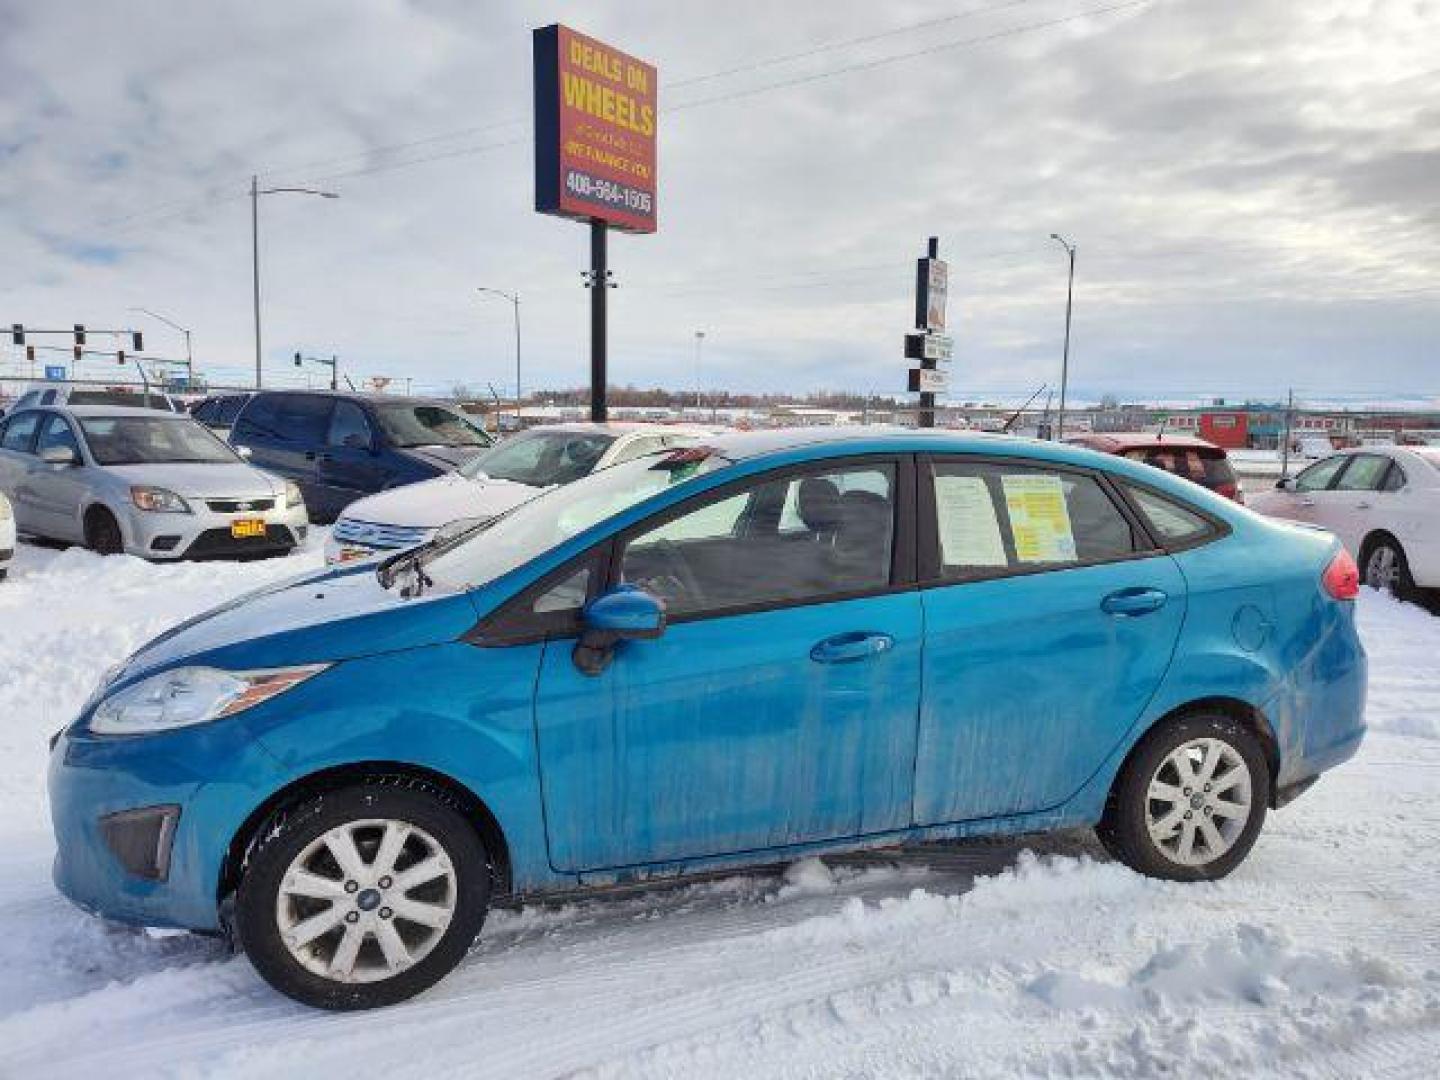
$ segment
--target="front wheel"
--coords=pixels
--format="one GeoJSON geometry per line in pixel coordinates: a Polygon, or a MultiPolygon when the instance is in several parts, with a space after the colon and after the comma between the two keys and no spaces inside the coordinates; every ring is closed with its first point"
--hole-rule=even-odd
{"type": "Polygon", "coordinates": [[[459,963],[479,933],[489,903],[491,864],[472,824],[436,793],[382,780],[326,793],[289,811],[261,830],[262,840],[251,856],[236,897],[236,926],[240,942],[259,973],[279,991],[307,1005],[336,1010],[362,1009],[398,1003],[432,986],[459,963]]]}
{"type": "Polygon", "coordinates": [[[1196,714],[1169,720],[1147,735],[1126,763],[1112,788],[1097,835],[1111,855],[1140,873],[1164,879],[1186,881],[1217,879],[1230,873],[1247,855],[1263,825],[1270,794],[1270,776],[1264,754],[1253,732],[1224,714],[1196,714]]]}

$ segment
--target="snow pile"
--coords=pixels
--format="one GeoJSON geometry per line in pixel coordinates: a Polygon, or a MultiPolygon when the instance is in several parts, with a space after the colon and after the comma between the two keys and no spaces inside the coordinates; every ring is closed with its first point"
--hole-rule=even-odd
{"type": "Polygon", "coordinates": [[[1367,723],[1371,729],[1440,740],[1440,679],[1436,617],[1417,605],[1396,601],[1387,594],[1366,589],[1358,612],[1359,624],[1370,660],[1370,679],[1367,723]]]}

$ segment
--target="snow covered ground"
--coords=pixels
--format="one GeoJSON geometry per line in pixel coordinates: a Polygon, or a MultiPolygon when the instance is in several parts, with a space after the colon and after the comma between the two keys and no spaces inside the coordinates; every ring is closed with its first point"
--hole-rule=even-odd
{"type": "Polygon", "coordinates": [[[316,547],[288,559],[248,565],[152,566],[136,560],[22,547],[0,604],[0,1076],[555,1077],[1385,1076],[1433,1076],[1440,1049],[1440,618],[1368,593],[1359,608],[1372,663],[1371,734],[1359,756],[1271,820],[1248,862],[1222,884],[1181,886],[1150,881],[1106,861],[1087,835],[953,846],[794,865],[784,871],[494,913],[472,958],[432,992],[383,1014],[332,1015],[308,1011],[272,993],[246,964],[207,940],[114,929],[71,908],[51,889],[43,778],[46,736],[70,717],[101,671],[168,624],[260,583],[320,563],[316,547]]]}

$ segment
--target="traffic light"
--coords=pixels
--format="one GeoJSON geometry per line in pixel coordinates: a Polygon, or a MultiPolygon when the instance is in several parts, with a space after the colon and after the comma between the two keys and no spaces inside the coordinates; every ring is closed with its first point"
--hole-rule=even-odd
{"type": "Polygon", "coordinates": [[[74,324],[74,342],[77,347],[83,347],[86,343],[85,327],[81,324],[74,324]]]}
{"type": "Polygon", "coordinates": [[[74,361],[78,364],[81,360],[83,351],[81,345],[75,345],[73,351],[74,361]]]}
{"type": "Polygon", "coordinates": [[[119,350],[117,353],[117,360],[118,364],[123,366],[125,362],[125,354],[123,350],[119,350]]]}
{"type": "Polygon", "coordinates": [[[34,364],[36,357],[35,345],[26,345],[26,354],[27,362],[32,365],[34,364]]]}
{"type": "Polygon", "coordinates": [[[25,332],[22,324],[17,323],[12,325],[12,339],[14,345],[20,346],[25,344],[25,332]]]}
{"type": "Polygon", "coordinates": [[[132,331],[131,335],[132,341],[133,351],[137,353],[143,352],[143,339],[142,332],[138,331],[132,331]]]}
{"type": "Polygon", "coordinates": [[[302,366],[302,356],[300,352],[296,351],[294,355],[294,365],[298,367],[302,366]]]}

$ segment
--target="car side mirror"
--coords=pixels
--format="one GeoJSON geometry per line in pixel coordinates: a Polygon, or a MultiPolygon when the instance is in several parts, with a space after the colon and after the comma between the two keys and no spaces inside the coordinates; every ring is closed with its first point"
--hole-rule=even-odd
{"type": "Polygon", "coordinates": [[[240,457],[249,460],[252,456],[252,448],[242,445],[232,447],[240,457]]]}
{"type": "Polygon", "coordinates": [[[579,670],[588,675],[599,675],[608,667],[616,646],[623,641],[654,639],[664,634],[667,620],[664,600],[634,586],[622,585],[591,602],[581,613],[582,633],[572,653],[573,660],[579,670]]]}
{"type": "Polygon", "coordinates": [[[51,446],[43,449],[40,453],[41,460],[47,464],[59,466],[74,466],[79,464],[79,457],[74,448],[69,446],[51,446]]]}
{"type": "Polygon", "coordinates": [[[1283,477],[1276,482],[1275,486],[1276,490],[1291,491],[1295,490],[1295,478],[1291,477],[1283,477]]]}

